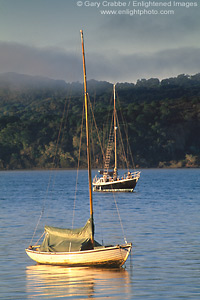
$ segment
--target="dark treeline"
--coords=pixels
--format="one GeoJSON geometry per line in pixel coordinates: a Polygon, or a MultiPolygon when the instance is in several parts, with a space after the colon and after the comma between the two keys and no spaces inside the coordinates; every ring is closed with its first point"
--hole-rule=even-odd
{"type": "MultiPolygon", "coordinates": [[[[71,83],[30,76],[9,73],[0,75],[0,170],[17,169],[44,168],[56,167],[63,168],[76,168],[79,155],[79,150],[83,105],[83,86],[79,83],[71,83]]],[[[117,83],[116,89],[118,101],[117,105],[120,128],[124,126],[128,130],[129,143],[134,159],[135,165],[140,168],[145,167],[200,167],[200,73],[192,76],[180,75],[174,78],[165,79],[161,81],[156,78],[138,80],[136,84],[124,83],[117,83]]],[[[98,129],[97,135],[93,120],[92,133],[92,155],[93,167],[102,167],[102,155],[98,135],[105,151],[113,108],[112,97],[112,84],[105,82],[99,82],[92,80],[87,83],[90,99],[98,129]]],[[[85,142],[85,134],[83,129],[81,166],[86,167],[85,142]]],[[[123,167],[124,156],[119,152],[119,166],[123,167]]],[[[125,135],[122,130],[122,138],[126,144],[125,135]]]]}

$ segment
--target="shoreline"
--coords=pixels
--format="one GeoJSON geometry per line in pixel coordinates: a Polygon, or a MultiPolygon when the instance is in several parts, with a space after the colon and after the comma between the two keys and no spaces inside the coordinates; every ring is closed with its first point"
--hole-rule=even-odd
{"type": "MultiPolygon", "coordinates": [[[[17,172],[34,171],[75,171],[78,169],[76,168],[32,168],[28,169],[0,169],[0,172],[17,172]]],[[[144,167],[130,168],[130,170],[174,170],[181,169],[199,169],[200,167],[200,166],[180,167],[174,167],[168,166],[170,167],[144,167]]],[[[79,168],[79,171],[87,171],[87,168],[79,168]]],[[[101,168],[92,168],[92,171],[97,171],[101,168]]],[[[120,168],[117,170],[122,171],[128,170],[126,169],[125,169],[120,168]]]]}

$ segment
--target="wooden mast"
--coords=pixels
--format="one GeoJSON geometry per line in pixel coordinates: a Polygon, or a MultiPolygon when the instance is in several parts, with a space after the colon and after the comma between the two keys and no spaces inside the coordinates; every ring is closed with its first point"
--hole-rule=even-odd
{"type": "Polygon", "coordinates": [[[115,151],[115,164],[114,171],[114,175],[117,176],[117,133],[116,118],[116,106],[115,91],[115,83],[113,86],[114,102],[114,135],[115,151]]]}
{"type": "MultiPolygon", "coordinates": [[[[92,190],[92,186],[91,167],[91,163],[90,144],[90,136],[89,129],[88,110],[88,101],[87,96],[88,98],[87,91],[87,86],[86,73],[85,56],[84,45],[83,30],[80,30],[81,36],[82,48],[83,66],[84,84],[84,89],[85,107],[86,126],[87,145],[87,152],[88,166],[88,170],[89,188],[90,206],[90,217],[92,221],[92,229],[93,227],[93,207],[92,190]]],[[[94,230],[92,230],[92,245],[94,242],[94,230]]]]}

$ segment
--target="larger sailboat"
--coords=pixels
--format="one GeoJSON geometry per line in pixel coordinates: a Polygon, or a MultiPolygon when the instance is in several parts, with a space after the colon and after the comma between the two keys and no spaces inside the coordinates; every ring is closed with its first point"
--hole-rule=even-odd
{"type": "Polygon", "coordinates": [[[113,141],[111,137],[110,142],[108,145],[105,162],[104,169],[105,170],[100,171],[100,178],[96,175],[93,180],[93,191],[106,192],[133,192],[134,189],[140,177],[140,172],[138,171],[130,172],[128,169],[127,173],[120,177],[118,174],[117,161],[117,137],[116,114],[116,103],[115,88],[115,84],[113,87],[113,96],[114,104],[113,121],[114,143],[114,159],[115,163],[114,168],[111,172],[109,169],[109,165],[112,148],[113,141]]]}
{"type": "Polygon", "coordinates": [[[81,30],[82,53],[83,61],[84,87],[85,111],[86,125],[87,147],[88,169],[90,212],[90,217],[84,227],[75,229],[64,229],[55,227],[45,226],[45,236],[41,245],[29,246],[26,251],[30,258],[40,264],[60,265],[69,266],[91,266],[114,267],[120,267],[124,264],[128,257],[132,247],[132,243],[126,243],[122,245],[107,246],[103,246],[96,242],[94,238],[93,200],[92,193],[91,165],[90,150],[90,140],[88,114],[88,101],[85,59],[84,46],[83,31],[81,30]]]}

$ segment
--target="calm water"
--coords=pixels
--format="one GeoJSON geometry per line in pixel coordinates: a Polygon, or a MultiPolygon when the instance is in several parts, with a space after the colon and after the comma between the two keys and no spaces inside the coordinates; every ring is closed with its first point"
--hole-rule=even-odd
{"type": "MultiPolygon", "coordinates": [[[[56,172],[42,171],[0,172],[0,298],[5,299],[86,299],[90,298],[99,299],[152,299],[156,300],[175,299],[200,299],[200,169],[190,169],[178,170],[142,170],[141,177],[134,193],[113,194],[94,193],[94,209],[96,240],[106,243],[124,243],[124,234],[128,242],[133,242],[133,252],[126,264],[126,268],[120,271],[82,268],[68,268],[36,265],[26,254],[24,250],[30,242],[43,207],[45,213],[38,227],[34,241],[42,234],[44,224],[71,228],[75,195],[76,171],[60,171],[56,172]],[[121,227],[115,205],[116,200],[123,226],[121,227]]],[[[86,171],[80,171],[76,201],[75,216],[75,223],[79,226],[83,226],[89,216],[89,209],[86,171]]]]}

